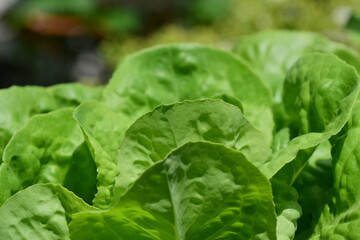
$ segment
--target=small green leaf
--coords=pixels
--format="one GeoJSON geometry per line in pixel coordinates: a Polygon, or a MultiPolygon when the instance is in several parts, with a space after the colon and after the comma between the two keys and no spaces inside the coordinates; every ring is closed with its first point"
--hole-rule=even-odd
{"type": "Polygon", "coordinates": [[[3,151],[9,140],[29,119],[33,115],[41,113],[45,113],[65,107],[74,107],[78,105],[83,101],[90,99],[95,99],[100,98],[102,88],[98,87],[99,88],[88,87],[78,84],[62,84],[46,88],[33,86],[21,87],[14,86],[8,89],[4,89],[0,90],[0,152],[0,164],[2,161],[3,151]]]}
{"type": "Polygon", "coordinates": [[[301,207],[298,202],[298,194],[296,190],[287,183],[282,181],[277,181],[276,179],[272,179],[271,182],[274,199],[275,207],[277,216],[277,220],[276,233],[277,239],[286,240],[290,240],[294,238],[297,227],[297,222],[301,215],[302,215],[302,211],[301,207]]]}
{"type": "Polygon", "coordinates": [[[4,149],[11,137],[27,122],[29,118],[35,114],[48,112],[52,110],[56,109],[56,104],[49,93],[43,88],[39,87],[16,87],[16,86],[8,89],[4,89],[0,90],[0,136],[0,156],[2,157],[4,149]]]}
{"type": "Polygon", "coordinates": [[[130,124],[129,118],[121,113],[115,113],[111,111],[103,104],[97,101],[86,101],[77,108],[74,112],[74,117],[82,129],[89,148],[96,165],[97,177],[97,192],[93,201],[94,205],[101,208],[106,208],[110,203],[112,199],[112,192],[115,182],[115,178],[118,173],[117,162],[117,152],[126,130],[130,124]]]}
{"type": "Polygon", "coordinates": [[[97,190],[96,186],[97,182],[97,170],[95,162],[86,143],[84,142],[73,152],[72,158],[70,162],[69,167],[62,185],[69,190],[75,193],[79,197],[83,199],[86,203],[91,204],[94,198],[95,194],[97,190]]]}
{"type": "Polygon", "coordinates": [[[92,87],[84,85],[77,83],[67,83],[65,84],[60,84],[49,87],[46,90],[51,93],[51,94],[55,100],[59,105],[64,106],[74,107],[79,105],[83,102],[89,100],[96,100],[100,99],[102,95],[102,91],[103,87],[92,87]]]}
{"type": "Polygon", "coordinates": [[[72,218],[73,214],[78,212],[96,210],[96,209],[88,205],[69,191],[59,185],[49,184],[37,184],[20,191],[7,200],[5,204],[0,209],[0,235],[2,239],[13,240],[62,240],[70,240],[68,225],[72,218]]]}
{"type": "Polygon", "coordinates": [[[36,183],[64,183],[68,170],[72,160],[72,156],[77,147],[80,146],[84,139],[80,129],[76,123],[72,118],[73,109],[67,108],[52,112],[35,116],[20,130],[14,135],[5,149],[4,154],[4,160],[0,168],[0,205],[2,205],[6,199],[18,191],[36,183]]]}

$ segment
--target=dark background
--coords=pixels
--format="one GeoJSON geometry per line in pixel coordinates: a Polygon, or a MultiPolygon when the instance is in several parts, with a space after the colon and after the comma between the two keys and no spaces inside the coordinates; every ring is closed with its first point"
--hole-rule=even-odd
{"type": "Polygon", "coordinates": [[[155,0],[151,1],[135,0],[120,1],[110,0],[0,0],[0,89],[15,85],[40,85],[47,86],[62,82],[78,81],[90,85],[106,83],[119,60],[128,54],[142,48],[165,42],[190,41],[208,44],[229,49],[241,36],[269,28],[280,28],[306,30],[319,32],[356,48],[360,39],[357,34],[360,29],[357,13],[359,7],[357,1],[315,0],[288,0],[280,1],[262,0],[258,1],[244,0],[155,0]]]}

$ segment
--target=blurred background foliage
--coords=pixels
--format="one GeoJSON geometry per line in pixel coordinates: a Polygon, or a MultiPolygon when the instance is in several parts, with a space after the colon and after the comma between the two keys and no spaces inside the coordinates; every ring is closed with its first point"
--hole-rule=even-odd
{"type": "Polygon", "coordinates": [[[356,0],[195,0],[156,0],[150,1],[132,0],[0,0],[0,58],[1,88],[13,85],[52,85],[56,83],[78,81],[93,85],[106,82],[117,63],[125,56],[140,49],[162,43],[183,42],[196,42],[228,49],[243,36],[266,29],[286,29],[315,31],[336,40],[360,49],[360,1],[356,0]]]}

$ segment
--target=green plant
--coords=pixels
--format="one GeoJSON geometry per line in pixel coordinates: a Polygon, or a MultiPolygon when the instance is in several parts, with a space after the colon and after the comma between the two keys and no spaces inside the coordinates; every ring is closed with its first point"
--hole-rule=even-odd
{"type": "Polygon", "coordinates": [[[358,161],[359,91],[359,56],[353,50],[312,33],[300,32],[275,31],[249,36],[237,44],[232,53],[196,44],[182,44],[164,45],[146,50],[127,57],[118,67],[108,85],[94,89],[77,85],[64,85],[47,88],[27,87],[2,90],[0,94],[3,103],[0,115],[3,153],[0,168],[0,235],[5,239],[270,239],[358,239],[359,217],[358,161]]]}

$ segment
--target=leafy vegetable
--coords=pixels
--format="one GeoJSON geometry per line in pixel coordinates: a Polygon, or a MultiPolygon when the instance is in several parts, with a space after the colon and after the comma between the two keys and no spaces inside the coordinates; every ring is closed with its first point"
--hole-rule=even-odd
{"type": "Polygon", "coordinates": [[[68,224],[71,220],[74,213],[78,212],[95,210],[95,208],[85,204],[82,200],[78,198],[72,193],[59,185],[49,184],[38,184],[30,187],[12,196],[0,209],[0,236],[5,239],[69,239],[69,233],[68,224]]]}
{"type": "Polygon", "coordinates": [[[128,118],[124,115],[112,112],[105,106],[99,102],[93,101],[85,102],[78,107],[74,113],[74,117],[78,122],[84,133],[86,141],[96,165],[97,175],[97,192],[94,201],[94,205],[101,208],[105,208],[112,202],[112,189],[114,185],[115,178],[119,171],[117,167],[117,151],[129,122],[128,118]]]}
{"type": "Polygon", "coordinates": [[[156,108],[151,112],[138,119],[128,130],[119,151],[118,158],[118,169],[121,171],[116,179],[115,189],[120,195],[125,192],[130,184],[134,182],[145,170],[155,163],[164,159],[172,151],[188,142],[203,140],[219,143],[242,152],[254,165],[261,166],[271,154],[270,150],[266,145],[263,134],[251,126],[238,108],[219,100],[198,100],[169,105],[162,105],[156,108]]]}
{"type": "Polygon", "coordinates": [[[347,132],[345,137],[340,141],[341,149],[340,153],[335,156],[333,174],[334,180],[333,185],[332,198],[329,199],[328,205],[323,208],[326,209],[330,208],[329,212],[324,211],[319,221],[317,230],[313,238],[316,239],[325,239],[331,237],[342,237],[348,239],[356,239],[360,237],[359,232],[355,230],[360,226],[359,218],[358,217],[360,213],[359,204],[359,177],[358,179],[359,169],[358,165],[359,157],[359,140],[358,138],[360,122],[360,103],[358,100],[351,118],[349,119],[347,132]]]}
{"type": "Polygon", "coordinates": [[[282,87],[287,72],[297,60],[306,54],[317,52],[326,53],[333,53],[351,65],[355,66],[356,69],[360,70],[360,65],[359,54],[353,50],[341,44],[333,42],[318,34],[309,32],[299,32],[293,31],[279,30],[277,31],[266,31],[243,38],[234,48],[234,52],[256,69],[256,70],[265,81],[272,90],[276,101],[281,101],[282,87]]]}
{"type": "Polygon", "coordinates": [[[286,75],[296,61],[306,54],[317,52],[322,53],[332,53],[356,68],[358,72],[360,69],[360,55],[353,50],[341,44],[333,42],[318,34],[309,32],[301,32],[281,30],[275,31],[266,31],[243,38],[234,48],[234,52],[251,65],[271,89],[273,93],[273,112],[278,130],[283,127],[286,116],[283,107],[283,103],[290,102],[282,99],[283,95],[283,88],[286,75]]]}
{"type": "MultiPolygon", "coordinates": [[[[333,55],[316,53],[305,56],[298,61],[288,73],[284,86],[284,105],[289,117],[290,136],[296,136],[290,141],[286,147],[273,154],[272,160],[263,166],[264,171],[268,177],[272,177],[286,164],[295,159],[299,151],[313,148],[321,143],[326,141],[332,136],[337,134],[346,123],[351,113],[354,104],[359,93],[359,78],[354,68],[333,55]]],[[[289,168],[283,172],[291,178],[287,180],[293,182],[293,175],[289,168]]],[[[296,173],[299,168],[295,168],[296,173]]],[[[306,161],[307,157],[302,160],[306,161]]]]}
{"type": "MultiPolygon", "coordinates": [[[[101,88],[91,88],[76,84],[61,84],[49,88],[45,88],[33,86],[25,87],[17,87],[15,86],[8,89],[4,89],[0,90],[0,139],[0,156],[2,155],[5,147],[10,139],[29,119],[33,115],[41,113],[45,113],[64,107],[74,107],[78,105],[82,102],[89,99],[96,99],[100,97],[101,92],[101,88]]],[[[1,164],[2,159],[0,159],[1,164]]]]}
{"type": "Polygon", "coordinates": [[[294,183],[294,186],[297,190],[299,194],[299,203],[302,208],[302,213],[301,217],[298,221],[297,235],[297,239],[304,239],[309,237],[313,232],[323,210],[325,205],[331,200],[333,192],[332,185],[333,179],[331,167],[332,168],[331,146],[330,142],[326,141],[318,146],[311,157],[308,161],[308,165],[304,167],[304,169],[294,183]]]}
{"type": "Polygon", "coordinates": [[[275,239],[275,215],[270,183],[242,154],[219,145],[202,142],[195,142],[184,145],[168,156],[165,161],[154,165],[139,178],[131,189],[121,198],[116,206],[107,212],[78,213],[70,225],[71,237],[75,239],[99,239],[105,236],[108,239],[128,239],[135,235],[140,239],[227,239],[231,238],[250,239],[264,238],[275,239]],[[84,231],[92,228],[92,232],[84,231]],[[108,229],[102,228],[105,224],[108,229]]]}
{"type": "Polygon", "coordinates": [[[64,108],[60,110],[41,115],[37,115],[30,119],[26,125],[14,135],[6,147],[4,152],[2,165],[0,167],[0,206],[9,197],[18,191],[36,183],[44,183],[48,182],[64,184],[67,173],[72,160],[72,156],[76,148],[84,141],[83,136],[78,126],[72,118],[73,109],[64,108]]]}
{"type": "Polygon", "coordinates": [[[152,239],[156,240],[241,239],[359,239],[360,218],[359,197],[359,134],[360,118],[359,81],[360,59],[357,53],[349,48],[312,33],[273,31],[246,37],[235,46],[235,54],[195,44],[164,45],[142,51],[125,59],[118,67],[109,84],[102,88],[90,88],[75,84],[48,87],[14,87],[0,91],[0,151],[2,158],[0,169],[0,236],[9,239],[69,239],[73,240],[102,239],[152,239]]]}
{"type": "Polygon", "coordinates": [[[222,93],[238,99],[244,107],[244,115],[257,127],[267,134],[267,138],[271,141],[271,133],[273,125],[271,109],[271,96],[269,90],[255,73],[242,61],[229,53],[200,45],[190,44],[179,44],[177,45],[167,45],[150,49],[129,57],[119,66],[111,80],[104,90],[104,100],[109,108],[116,112],[120,111],[130,116],[134,120],[160,104],[166,104],[180,101],[215,97],[222,93]]]}

